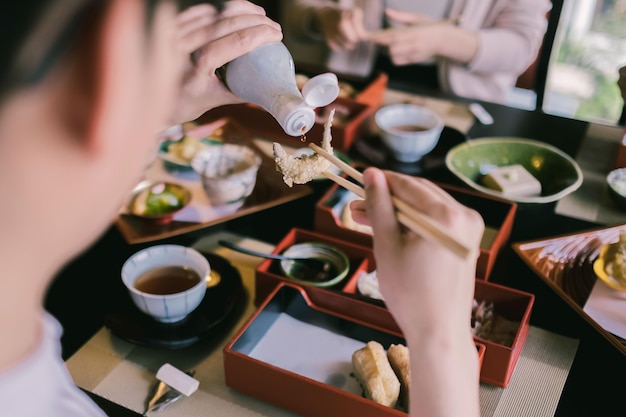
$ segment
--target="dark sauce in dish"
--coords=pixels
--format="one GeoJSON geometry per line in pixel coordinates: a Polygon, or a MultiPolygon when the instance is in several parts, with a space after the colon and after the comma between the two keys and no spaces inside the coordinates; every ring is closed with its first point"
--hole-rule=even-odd
{"type": "Polygon", "coordinates": [[[322,270],[310,267],[309,265],[298,262],[294,262],[291,271],[291,276],[296,279],[304,281],[320,283],[327,281],[337,276],[338,272],[337,268],[327,262],[322,270]]]}

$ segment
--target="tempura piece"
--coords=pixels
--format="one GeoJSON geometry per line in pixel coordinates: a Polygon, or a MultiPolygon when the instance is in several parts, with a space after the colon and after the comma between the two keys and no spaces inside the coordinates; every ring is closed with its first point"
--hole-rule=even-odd
{"type": "MultiPolygon", "coordinates": [[[[283,174],[283,181],[291,188],[294,183],[299,184],[304,184],[319,176],[330,167],[331,163],[325,158],[316,153],[312,154],[305,154],[297,156],[289,155],[280,144],[273,142],[273,151],[275,159],[276,170],[283,174]]],[[[332,137],[331,132],[331,128],[334,116],[334,108],[330,113],[327,121],[324,126],[324,131],[322,139],[321,148],[333,155],[333,150],[331,143],[332,137]]]]}

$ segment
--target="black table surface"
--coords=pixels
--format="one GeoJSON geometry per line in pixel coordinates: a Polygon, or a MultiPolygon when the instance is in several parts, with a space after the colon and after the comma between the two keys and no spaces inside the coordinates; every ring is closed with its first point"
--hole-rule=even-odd
{"type": "MultiPolygon", "coordinates": [[[[576,356],[558,405],[556,416],[597,416],[626,414],[622,379],[626,373],[626,358],[563,300],[514,253],[510,243],[543,238],[598,227],[596,224],[555,214],[555,203],[518,208],[509,244],[500,252],[489,280],[532,293],[536,296],[530,324],[580,340],[576,356]]],[[[226,230],[277,244],[292,227],[312,229],[315,204],[331,184],[325,181],[311,183],[314,193],[295,201],[203,230],[148,244],[128,245],[113,225],[89,248],[64,268],[51,286],[46,299],[46,308],[61,321],[65,330],[62,340],[64,360],[68,358],[102,327],[107,308],[124,294],[119,274],[123,262],[132,253],[156,243],[174,243],[190,245],[206,234],[222,230],[226,230]],[[95,300],[90,297],[67,297],[70,290],[74,293],[86,293],[99,294],[95,300]]],[[[589,125],[585,122],[488,103],[481,103],[494,116],[495,122],[492,126],[474,125],[468,133],[469,138],[492,136],[514,136],[541,140],[556,146],[574,157],[589,125]]],[[[423,176],[438,181],[463,186],[445,167],[441,167],[424,172],[423,176]]],[[[116,413],[113,406],[110,415],[125,415],[116,413]]]]}

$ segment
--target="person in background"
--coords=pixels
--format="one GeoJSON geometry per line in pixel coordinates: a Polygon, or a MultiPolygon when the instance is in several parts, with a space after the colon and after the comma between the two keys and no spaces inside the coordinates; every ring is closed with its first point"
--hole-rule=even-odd
{"type": "Polygon", "coordinates": [[[441,91],[463,97],[503,103],[519,77],[536,58],[547,28],[547,14],[551,8],[551,0],[492,0],[478,1],[448,0],[436,2],[421,0],[357,0],[353,2],[326,0],[296,0],[283,10],[281,22],[285,33],[285,42],[290,48],[296,62],[325,65],[333,72],[366,76],[373,70],[387,71],[391,81],[399,81],[435,91],[441,91]]]}
{"type": "MultiPolygon", "coordinates": [[[[262,8],[243,0],[227,1],[219,10],[209,5],[197,5],[178,13],[174,2],[166,0],[38,0],[5,3],[2,14],[4,35],[0,42],[7,64],[0,68],[0,188],[4,195],[0,218],[0,261],[4,269],[0,283],[0,400],[3,415],[14,417],[80,417],[105,415],[74,383],[60,355],[61,324],[44,309],[42,301],[54,274],[89,246],[111,225],[123,201],[156,153],[158,132],[172,124],[193,119],[212,107],[241,101],[220,84],[215,69],[262,44],[282,39],[281,26],[266,17],[262,8]]],[[[476,258],[464,260],[404,229],[395,219],[391,193],[460,233],[477,251],[484,226],[481,217],[426,180],[370,168],[364,172],[367,198],[362,205],[354,204],[355,219],[372,224],[382,291],[405,336],[412,355],[412,387],[413,415],[478,416],[478,360],[469,329],[476,258]],[[423,272],[415,278],[415,267],[423,272]]]]}

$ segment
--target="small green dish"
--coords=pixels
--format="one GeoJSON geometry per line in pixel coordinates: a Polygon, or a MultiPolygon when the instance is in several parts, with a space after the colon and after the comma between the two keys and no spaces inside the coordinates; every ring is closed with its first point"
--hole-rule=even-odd
{"type": "Polygon", "coordinates": [[[291,279],[299,283],[306,284],[318,287],[331,287],[340,283],[347,275],[350,269],[350,263],[347,255],[336,247],[319,242],[306,242],[295,244],[286,249],[282,255],[298,258],[317,258],[328,262],[329,267],[329,271],[312,271],[308,268],[304,268],[303,264],[292,260],[280,260],[280,266],[284,274],[291,279]]]}
{"type": "Polygon", "coordinates": [[[161,225],[170,223],[173,219],[174,215],[190,204],[192,196],[190,191],[185,187],[179,184],[167,182],[153,181],[146,180],[137,185],[134,189],[128,204],[128,211],[135,216],[161,225]]]}
{"type": "Polygon", "coordinates": [[[543,142],[524,138],[506,137],[495,137],[473,139],[455,146],[447,153],[445,162],[448,169],[457,177],[472,188],[480,192],[519,203],[537,204],[554,202],[571,193],[581,186],[583,179],[582,171],[574,159],[559,149],[543,142]],[[520,164],[541,183],[542,190],[539,196],[511,196],[485,186],[481,184],[481,178],[494,168],[513,165],[520,164]]]}

